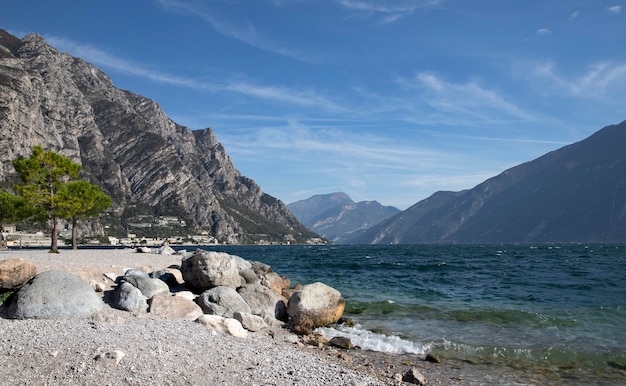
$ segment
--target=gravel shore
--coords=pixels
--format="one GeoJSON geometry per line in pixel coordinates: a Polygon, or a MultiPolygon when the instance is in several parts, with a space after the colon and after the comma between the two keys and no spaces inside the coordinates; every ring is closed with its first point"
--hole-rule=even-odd
{"type": "MultiPolygon", "coordinates": [[[[303,345],[287,330],[277,329],[252,333],[245,339],[214,333],[198,323],[157,319],[148,314],[136,315],[107,306],[89,320],[12,320],[0,317],[0,385],[7,385],[304,385],[408,385],[397,378],[414,366],[428,379],[428,385],[499,385],[544,384],[546,378],[517,369],[500,368],[450,361],[430,363],[415,355],[393,355],[361,350],[343,350],[325,346],[321,348],[303,345]],[[123,356],[116,365],[115,355],[123,356]]],[[[128,249],[96,249],[62,250],[60,254],[50,254],[45,250],[25,250],[0,251],[0,259],[20,258],[34,262],[39,271],[60,270],[76,274],[87,280],[104,283],[107,291],[115,284],[104,276],[121,275],[129,268],[138,268],[148,272],[180,263],[182,257],[175,255],[142,254],[128,249]]]]}
{"type": "MultiPolygon", "coordinates": [[[[215,333],[200,324],[188,321],[172,321],[156,319],[147,314],[139,316],[107,306],[100,312],[88,320],[13,320],[0,318],[0,385],[145,385],[352,385],[380,385],[386,382],[366,374],[353,371],[318,354],[318,349],[304,347],[293,343],[293,337],[286,329],[252,333],[245,339],[215,333]],[[119,351],[123,356],[117,365],[114,359],[97,360],[119,351]]],[[[143,254],[128,250],[62,250],[60,254],[50,254],[43,250],[0,251],[0,259],[20,258],[34,262],[40,272],[48,270],[62,270],[76,274],[88,281],[105,282],[108,290],[113,284],[104,274],[122,275],[127,268],[139,268],[149,272],[175,264],[180,264],[180,256],[143,254]]]]}

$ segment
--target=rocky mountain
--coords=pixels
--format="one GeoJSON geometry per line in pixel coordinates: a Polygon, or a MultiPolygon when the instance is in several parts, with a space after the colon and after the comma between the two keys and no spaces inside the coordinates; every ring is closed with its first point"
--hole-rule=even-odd
{"type": "Polygon", "coordinates": [[[341,192],[323,195],[316,195],[304,200],[297,201],[287,205],[294,215],[306,226],[318,234],[335,243],[344,243],[357,232],[362,231],[400,212],[397,208],[390,206],[384,206],[376,201],[364,201],[356,203],[345,193],[341,192]]]}
{"type": "Polygon", "coordinates": [[[438,192],[391,218],[371,228],[348,241],[356,243],[395,244],[431,243],[489,243],[514,242],[626,242],[626,137],[626,122],[606,127],[584,140],[551,152],[534,160],[509,169],[469,190],[457,192],[438,192]]]}
{"type": "Polygon", "coordinates": [[[253,180],[240,174],[210,128],[195,132],[170,120],[155,102],[132,92],[116,88],[109,77],[99,69],[80,59],[58,51],[46,43],[41,36],[32,33],[21,40],[0,29],[0,181],[11,182],[13,170],[11,161],[18,156],[29,156],[33,146],[38,144],[72,159],[83,166],[83,177],[100,186],[114,201],[109,226],[124,230],[126,218],[138,214],[178,216],[190,229],[205,230],[220,242],[247,243],[262,240],[270,241],[301,240],[316,236],[301,224],[281,201],[263,192],[253,180]]]}

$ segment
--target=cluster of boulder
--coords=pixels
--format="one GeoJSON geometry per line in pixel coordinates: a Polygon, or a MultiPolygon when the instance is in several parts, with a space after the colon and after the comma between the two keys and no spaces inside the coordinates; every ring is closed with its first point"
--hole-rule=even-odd
{"type": "Polygon", "coordinates": [[[198,249],[194,253],[182,252],[181,265],[173,266],[152,272],[129,268],[122,277],[107,273],[108,278],[117,284],[101,297],[95,292],[105,290],[96,283],[88,283],[80,277],[61,271],[48,271],[37,274],[35,264],[18,259],[0,261],[0,291],[20,289],[5,303],[5,317],[20,319],[31,318],[49,319],[75,317],[88,317],[101,310],[105,302],[115,308],[138,314],[147,313],[168,319],[196,320],[214,330],[245,338],[247,332],[286,325],[298,334],[307,334],[314,328],[336,323],[342,316],[344,309],[344,299],[338,291],[322,283],[292,286],[289,279],[272,271],[271,267],[261,262],[251,261],[225,253],[198,249]]]}

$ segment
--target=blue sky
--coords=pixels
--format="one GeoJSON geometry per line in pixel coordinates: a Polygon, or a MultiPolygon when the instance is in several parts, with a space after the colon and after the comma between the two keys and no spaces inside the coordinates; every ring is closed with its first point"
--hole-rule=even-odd
{"type": "Polygon", "coordinates": [[[404,209],[440,190],[466,190],[506,169],[587,137],[603,127],[626,119],[626,1],[580,0],[540,1],[475,0],[218,0],[56,1],[4,0],[0,6],[0,27],[20,37],[35,31],[60,51],[76,55],[104,70],[116,85],[155,100],[173,120],[192,129],[212,128],[240,171],[257,182],[264,191],[288,203],[315,195],[343,191],[356,201],[373,200],[404,209]]]}

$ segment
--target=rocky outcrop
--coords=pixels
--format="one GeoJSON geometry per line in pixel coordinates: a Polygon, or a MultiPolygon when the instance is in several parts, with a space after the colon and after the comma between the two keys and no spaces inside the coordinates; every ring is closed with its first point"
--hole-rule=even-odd
{"type": "MultiPolygon", "coordinates": [[[[147,313],[152,317],[174,320],[196,320],[215,331],[245,337],[245,331],[257,331],[269,328],[281,328],[291,319],[294,332],[299,332],[337,322],[343,311],[343,299],[338,291],[321,283],[317,283],[286,289],[283,285],[290,282],[288,278],[274,273],[269,265],[257,262],[249,262],[239,257],[223,253],[212,253],[198,251],[192,255],[183,257],[181,267],[185,267],[186,261],[205,256],[218,257],[217,262],[212,268],[215,277],[224,277],[226,272],[236,272],[240,269],[257,276],[257,284],[244,284],[236,287],[218,286],[203,290],[187,281],[181,285],[176,285],[175,292],[169,291],[166,282],[153,276],[165,277],[157,274],[160,270],[149,273],[139,269],[129,269],[120,277],[108,274],[117,283],[115,287],[103,293],[104,300],[112,307],[139,315],[147,313]],[[277,292],[290,292],[291,300],[277,292]],[[289,313],[287,307],[289,301],[289,313]]],[[[36,276],[26,284],[9,300],[6,315],[12,318],[71,318],[91,316],[103,306],[102,300],[86,281],[68,273],[56,271],[47,271],[36,276]]],[[[197,260],[199,267],[205,267],[206,260],[197,260]]],[[[243,277],[237,276],[237,283],[243,283],[243,277]]]]}
{"type": "MultiPolygon", "coordinates": [[[[92,181],[113,198],[112,217],[125,219],[129,210],[179,216],[190,228],[206,230],[220,242],[245,243],[257,241],[261,238],[272,241],[294,238],[301,241],[315,235],[300,224],[281,201],[264,193],[253,180],[240,174],[210,128],[194,131],[177,124],[167,117],[155,102],[134,93],[116,88],[105,73],[80,59],[57,51],[36,34],[31,34],[20,40],[0,29],[0,132],[4,133],[0,146],[0,180],[10,179],[13,172],[11,161],[18,156],[28,156],[35,145],[57,152],[82,165],[83,177],[92,181]]],[[[111,220],[110,227],[118,223],[111,220]]]]}

